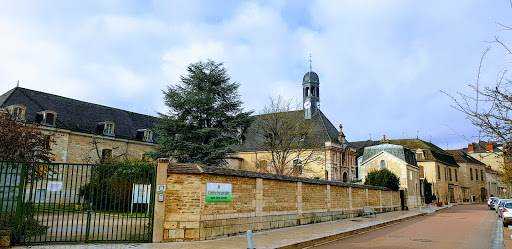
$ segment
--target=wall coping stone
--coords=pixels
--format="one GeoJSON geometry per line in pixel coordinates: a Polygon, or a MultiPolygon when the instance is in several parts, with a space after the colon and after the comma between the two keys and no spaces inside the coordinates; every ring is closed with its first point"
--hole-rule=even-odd
{"type": "Polygon", "coordinates": [[[233,176],[253,178],[259,178],[273,180],[291,181],[315,184],[348,187],[366,189],[373,189],[378,190],[393,191],[387,188],[375,186],[362,185],[332,181],[317,179],[298,177],[257,172],[249,171],[236,170],[224,168],[220,166],[207,166],[195,164],[183,163],[169,163],[168,168],[168,175],[173,174],[209,174],[218,175],[233,176]]]}

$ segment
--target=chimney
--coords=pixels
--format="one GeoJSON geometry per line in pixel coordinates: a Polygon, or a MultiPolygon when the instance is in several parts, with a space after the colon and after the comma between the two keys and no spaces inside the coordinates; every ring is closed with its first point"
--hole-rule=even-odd
{"type": "Polygon", "coordinates": [[[494,150],[494,146],[492,145],[495,143],[491,142],[487,142],[486,145],[486,150],[489,151],[493,151],[494,150]]]}
{"type": "Polygon", "coordinates": [[[383,136],[383,140],[382,138],[381,142],[388,142],[388,140],[386,140],[386,136],[384,134],[383,136]]]}
{"type": "Polygon", "coordinates": [[[474,144],[476,143],[470,143],[472,144],[468,144],[468,152],[474,152],[474,144]]]}

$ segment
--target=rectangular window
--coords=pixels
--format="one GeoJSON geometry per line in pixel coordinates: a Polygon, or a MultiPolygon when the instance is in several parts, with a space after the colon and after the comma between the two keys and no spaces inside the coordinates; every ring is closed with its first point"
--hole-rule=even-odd
{"type": "Polygon", "coordinates": [[[452,171],[450,167],[449,170],[449,180],[452,181],[452,171]]]}
{"type": "Polygon", "coordinates": [[[478,171],[479,170],[475,169],[475,173],[476,181],[478,181],[478,171]]]}
{"type": "Polygon", "coordinates": [[[46,135],[44,139],[43,149],[46,150],[50,150],[52,142],[52,136],[50,135],[46,135]]]}
{"type": "Polygon", "coordinates": [[[458,173],[456,168],[454,172],[455,172],[455,181],[458,182],[458,173]]]}
{"type": "Polygon", "coordinates": [[[473,180],[473,172],[471,168],[469,169],[470,173],[470,180],[473,180]]]}
{"type": "Polygon", "coordinates": [[[101,163],[110,163],[112,160],[112,150],[110,149],[104,149],[103,148],[102,153],[101,163]]]}
{"type": "Polygon", "coordinates": [[[152,130],[147,129],[147,130],[144,131],[144,136],[143,140],[148,141],[152,141],[152,130]]]}
{"type": "Polygon", "coordinates": [[[441,180],[441,176],[440,167],[438,164],[437,166],[438,180],[441,180]]]}
{"type": "Polygon", "coordinates": [[[481,181],[484,181],[483,172],[483,170],[480,170],[481,176],[481,181]]]}

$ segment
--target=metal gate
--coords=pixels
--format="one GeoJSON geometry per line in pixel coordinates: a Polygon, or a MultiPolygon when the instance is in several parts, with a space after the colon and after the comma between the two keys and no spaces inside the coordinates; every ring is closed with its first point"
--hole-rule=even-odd
{"type": "Polygon", "coordinates": [[[152,234],[156,173],[156,168],[153,164],[141,163],[136,163],[113,165],[99,165],[52,163],[0,162],[0,224],[5,224],[14,231],[15,241],[20,244],[59,242],[151,242],[152,234]]]}

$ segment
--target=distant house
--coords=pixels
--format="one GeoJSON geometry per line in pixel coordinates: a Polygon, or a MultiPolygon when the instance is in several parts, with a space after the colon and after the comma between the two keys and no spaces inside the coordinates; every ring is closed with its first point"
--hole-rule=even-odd
{"type": "Polygon", "coordinates": [[[104,162],[115,159],[140,159],[156,145],[154,141],[153,128],[158,118],[115,108],[100,105],[19,87],[16,87],[0,96],[0,107],[10,112],[18,121],[34,123],[48,136],[48,146],[51,147],[55,162],[74,163],[95,163],[104,162]]]}
{"type": "Polygon", "coordinates": [[[463,193],[463,197],[464,201],[477,201],[482,202],[486,200],[487,193],[486,186],[486,165],[478,160],[472,157],[465,152],[461,150],[447,150],[448,153],[452,154],[460,168],[460,173],[459,177],[461,181],[461,186],[463,193]]]}
{"type": "MultiPolygon", "coordinates": [[[[419,177],[423,183],[429,183],[428,185],[432,184],[429,190],[435,195],[438,201],[460,202],[463,201],[463,194],[461,186],[462,182],[459,178],[459,166],[451,154],[433,144],[419,139],[407,139],[387,140],[384,136],[384,139],[380,141],[366,141],[352,142],[350,143],[358,148],[358,154],[362,156],[365,147],[386,143],[404,146],[402,147],[408,148],[415,152],[417,164],[419,168],[419,177]]],[[[426,192],[424,188],[421,192],[422,196],[426,192]]]]}
{"type": "MultiPolygon", "coordinates": [[[[307,177],[346,182],[349,182],[357,179],[356,155],[356,149],[347,142],[340,126],[340,131],[334,126],[320,109],[320,103],[319,76],[314,72],[310,71],[304,75],[302,84],[303,104],[303,109],[286,113],[287,115],[295,117],[294,120],[309,124],[311,136],[304,138],[297,138],[307,147],[304,154],[297,153],[287,165],[293,175],[307,177]],[[313,160],[307,163],[303,162],[303,155],[307,154],[312,152],[317,160],[313,160]]],[[[242,135],[243,138],[240,145],[236,147],[237,153],[229,156],[227,160],[231,168],[252,171],[274,173],[271,166],[271,153],[266,149],[265,142],[260,131],[254,124],[259,119],[263,118],[263,114],[255,116],[256,121],[242,135]]],[[[282,115],[277,112],[270,115],[282,115]]]]}
{"type": "Polygon", "coordinates": [[[501,169],[503,164],[505,163],[505,159],[503,155],[503,144],[498,143],[490,141],[480,141],[477,143],[470,143],[467,148],[463,148],[462,151],[466,153],[470,156],[485,164],[488,168],[485,170],[486,176],[486,187],[488,191],[488,195],[496,196],[502,198],[506,198],[510,196],[509,192],[504,192],[503,189],[511,190],[511,186],[507,186],[507,184],[502,183],[498,177],[497,172],[501,169]]]}
{"type": "Polygon", "coordinates": [[[376,145],[363,148],[364,152],[358,159],[359,177],[363,181],[370,172],[382,169],[388,169],[400,179],[400,189],[406,191],[406,203],[409,208],[416,207],[422,204],[420,193],[420,185],[419,168],[416,161],[416,153],[411,150],[400,145],[397,145],[385,143],[385,144],[376,145]]]}

